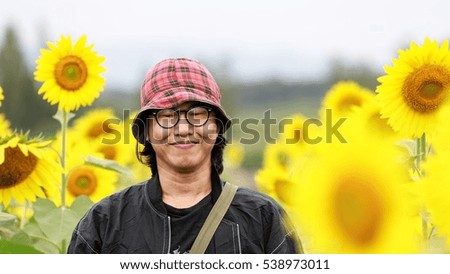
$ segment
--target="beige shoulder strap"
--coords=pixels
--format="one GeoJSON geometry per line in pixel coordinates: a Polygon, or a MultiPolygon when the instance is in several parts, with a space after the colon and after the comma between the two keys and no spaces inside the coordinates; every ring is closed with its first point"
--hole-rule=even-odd
{"type": "Polygon", "coordinates": [[[220,196],[214,205],[207,218],[199,233],[196,238],[190,251],[190,254],[204,254],[204,253],[212,238],[223,217],[228,209],[238,188],[236,185],[226,182],[220,196]]]}

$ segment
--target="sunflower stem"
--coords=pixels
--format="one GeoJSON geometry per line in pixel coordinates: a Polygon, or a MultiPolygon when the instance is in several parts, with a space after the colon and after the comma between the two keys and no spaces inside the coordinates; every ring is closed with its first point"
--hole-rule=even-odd
{"type": "MultiPolygon", "coordinates": [[[[417,139],[417,160],[416,165],[418,169],[420,172],[419,176],[423,176],[423,172],[421,168],[421,164],[426,158],[426,152],[427,154],[426,147],[426,137],[424,132],[421,137],[417,139]]],[[[426,242],[428,239],[428,222],[426,219],[425,213],[425,209],[423,209],[422,222],[422,230],[423,238],[426,242]]]]}
{"type": "Polygon", "coordinates": [[[61,124],[62,140],[61,160],[61,164],[63,171],[61,181],[62,179],[61,196],[61,204],[62,208],[65,208],[66,204],[66,186],[67,182],[66,165],[66,144],[67,140],[66,139],[67,135],[68,117],[68,113],[65,111],[63,111],[63,115],[61,124]]]}
{"type": "Polygon", "coordinates": [[[66,244],[66,240],[62,240],[60,253],[63,254],[67,253],[66,252],[67,247],[66,244]]]}

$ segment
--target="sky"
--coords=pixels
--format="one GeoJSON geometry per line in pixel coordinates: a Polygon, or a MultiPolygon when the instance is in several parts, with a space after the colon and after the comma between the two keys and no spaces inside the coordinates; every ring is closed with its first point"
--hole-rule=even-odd
{"type": "Polygon", "coordinates": [[[381,72],[384,65],[389,65],[397,55],[397,49],[408,47],[409,42],[423,43],[425,37],[442,41],[450,36],[450,1],[440,0],[378,0],[374,1],[348,0],[335,1],[331,0],[229,0],[225,1],[199,0],[172,0],[168,1],[138,0],[119,1],[79,0],[75,1],[61,0],[3,0],[0,12],[0,43],[3,38],[6,26],[13,26],[17,31],[29,64],[33,67],[44,41],[56,41],[62,33],[77,39],[84,33],[97,52],[106,57],[105,65],[108,71],[104,75],[108,85],[126,89],[139,86],[147,69],[166,57],[189,57],[200,60],[213,71],[225,72],[234,79],[248,81],[258,81],[268,77],[288,80],[317,79],[326,73],[332,59],[337,59],[349,64],[367,64],[381,72]]]}

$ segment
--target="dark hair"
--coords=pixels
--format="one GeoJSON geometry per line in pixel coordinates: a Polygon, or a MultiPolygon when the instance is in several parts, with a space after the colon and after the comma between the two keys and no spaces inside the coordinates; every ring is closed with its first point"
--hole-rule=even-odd
{"type": "MultiPolygon", "coordinates": [[[[144,164],[151,168],[152,176],[157,175],[157,167],[156,154],[150,142],[145,141],[144,147],[142,151],[139,151],[139,143],[136,144],[136,155],[139,161],[144,164]]],[[[223,152],[227,142],[225,138],[223,133],[219,133],[211,153],[211,162],[212,166],[216,171],[220,175],[223,171],[224,167],[223,166],[223,152]]]]}

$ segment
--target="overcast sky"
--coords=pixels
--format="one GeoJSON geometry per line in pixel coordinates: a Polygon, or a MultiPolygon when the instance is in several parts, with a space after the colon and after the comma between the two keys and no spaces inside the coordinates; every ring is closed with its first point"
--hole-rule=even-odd
{"type": "Polygon", "coordinates": [[[107,57],[107,83],[121,86],[125,88],[138,86],[148,68],[163,58],[175,56],[186,56],[204,60],[212,67],[227,62],[232,75],[241,79],[256,80],[271,74],[288,79],[314,78],[326,71],[329,59],[338,57],[350,63],[365,62],[381,70],[382,66],[390,63],[398,48],[410,41],[421,43],[426,36],[441,41],[450,36],[450,1],[440,0],[379,0],[373,1],[351,0],[278,0],[274,1],[254,0],[226,0],[221,1],[203,0],[129,0],[125,1],[113,0],[104,1],[88,0],[69,1],[65,0],[3,0],[0,12],[0,37],[2,40],[5,26],[13,25],[19,33],[20,39],[31,65],[38,56],[42,39],[55,41],[61,33],[77,38],[83,34],[87,35],[89,43],[94,43],[96,51],[107,57]]]}

